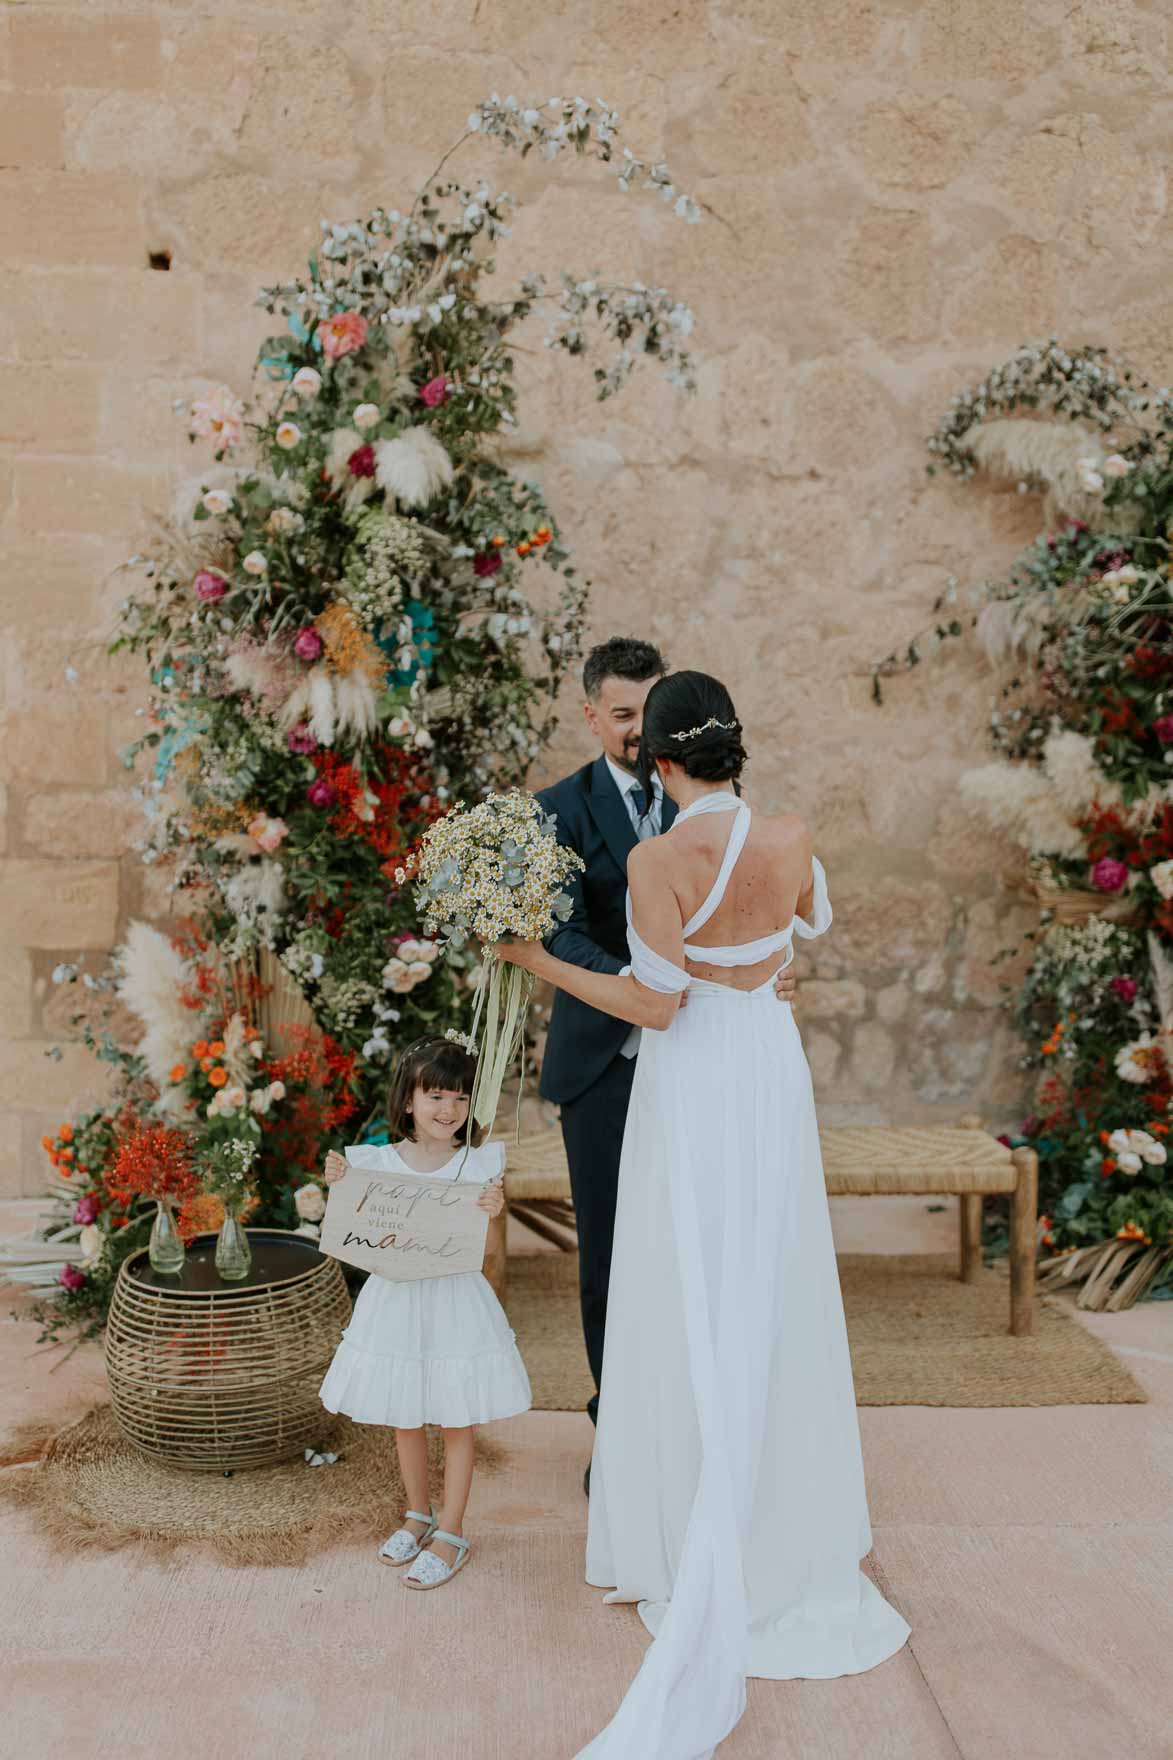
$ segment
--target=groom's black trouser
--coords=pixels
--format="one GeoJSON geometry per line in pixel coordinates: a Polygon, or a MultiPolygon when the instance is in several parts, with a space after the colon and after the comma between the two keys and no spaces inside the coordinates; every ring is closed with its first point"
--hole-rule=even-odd
{"type": "Polygon", "coordinates": [[[614,1232],[620,1157],[636,1059],[617,1055],[596,1082],[575,1100],[561,1104],[561,1122],[578,1229],[582,1323],[587,1353],[596,1389],[586,1408],[593,1422],[597,1421],[598,1395],[602,1374],[606,1314],[614,1232]]]}

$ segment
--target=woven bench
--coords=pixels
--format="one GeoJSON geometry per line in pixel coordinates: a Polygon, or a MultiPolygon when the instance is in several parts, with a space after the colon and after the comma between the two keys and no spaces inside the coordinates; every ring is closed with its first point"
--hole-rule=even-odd
{"type": "MultiPolygon", "coordinates": [[[[957,1195],[960,1200],[960,1277],[967,1282],[976,1278],[981,1265],[982,1197],[990,1193],[1010,1196],[1010,1332],[1018,1337],[1032,1332],[1037,1231],[1037,1155],[1027,1147],[1011,1151],[983,1130],[979,1119],[967,1116],[958,1127],[829,1127],[819,1131],[828,1196],[895,1195],[957,1195]]],[[[506,1136],[507,1160],[505,1186],[508,1212],[562,1251],[575,1250],[574,1217],[561,1132],[554,1129],[526,1136],[519,1144],[506,1136]]],[[[503,1302],[507,1280],[504,1217],[490,1227],[484,1272],[503,1302]]]]}

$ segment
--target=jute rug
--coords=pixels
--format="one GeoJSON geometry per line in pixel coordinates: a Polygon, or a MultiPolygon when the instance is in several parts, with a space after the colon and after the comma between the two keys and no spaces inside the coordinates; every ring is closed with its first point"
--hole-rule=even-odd
{"type": "MultiPolygon", "coordinates": [[[[397,1523],[406,1499],[391,1433],[379,1427],[359,1426],[324,1413],[320,1447],[340,1454],[336,1465],[313,1468],[300,1459],[277,1467],[240,1472],[231,1477],[173,1470],[148,1460],[122,1438],[109,1407],[102,1405],[54,1435],[35,1435],[36,1426],[23,1426],[0,1451],[0,1465],[40,1459],[0,1474],[0,1500],[30,1510],[43,1530],[71,1551],[88,1546],[111,1551],[134,1543],[163,1556],[187,1545],[206,1546],[224,1562],[236,1565],[295,1565],[337,1541],[382,1541],[397,1523]]],[[[478,1471],[493,1474],[505,1459],[504,1450],[478,1436],[478,1471]]],[[[438,1504],[441,1474],[440,1433],[428,1432],[434,1503],[438,1504]]]]}
{"type": "MultiPolygon", "coordinates": [[[[839,1261],[858,1404],[868,1406],[1004,1407],[1146,1402],[1148,1395],[1111,1351],[1049,1298],[1037,1302],[1035,1336],[1019,1340],[1008,1335],[1008,1286],[1005,1272],[984,1269],[972,1285],[959,1282],[954,1261],[934,1256],[844,1255],[839,1261]]],[[[578,1303],[576,1255],[546,1253],[514,1256],[509,1263],[508,1311],[530,1375],[536,1410],[583,1409],[593,1388],[583,1349],[578,1303]]]]}

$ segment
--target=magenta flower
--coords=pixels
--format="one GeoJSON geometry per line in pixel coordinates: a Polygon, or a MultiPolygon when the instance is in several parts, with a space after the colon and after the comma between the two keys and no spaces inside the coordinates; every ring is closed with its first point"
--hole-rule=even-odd
{"type": "Polygon", "coordinates": [[[294,643],[294,650],[298,657],[308,663],[316,661],[323,651],[323,640],[313,625],[307,625],[300,630],[294,643]]]}
{"type": "Polygon", "coordinates": [[[313,806],[323,808],[331,806],[337,798],[337,791],[333,784],[325,777],[318,777],[310,786],[307,792],[307,799],[313,806]]]}
{"type": "Polygon", "coordinates": [[[60,1286],[70,1293],[75,1293],[81,1290],[86,1282],[86,1276],[78,1267],[68,1263],[61,1270],[58,1281],[60,1286]]]}
{"type": "Polygon", "coordinates": [[[447,399],[450,393],[450,382],[446,375],[440,375],[430,380],[421,388],[420,395],[421,401],[429,408],[434,408],[443,404],[447,399]]]}
{"type": "Polygon", "coordinates": [[[476,555],[473,565],[475,576],[482,578],[490,577],[499,571],[502,565],[502,558],[499,550],[493,550],[476,555]]]}
{"type": "Polygon", "coordinates": [[[299,755],[308,755],[318,749],[318,743],[303,722],[298,724],[287,734],[287,745],[290,752],[299,755]]]}
{"type": "Polygon", "coordinates": [[[1112,979],[1110,987],[1119,999],[1126,1005],[1131,1004],[1138,992],[1138,982],[1129,976],[1118,976],[1112,979]]]}
{"type": "Polygon", "coordinates": [[[224,597],[227,591],[227,583],[223,576],[210,570],[202,569],[196,575],[192,583],[193,590],[197,599],[204,603],[213,603],[224,597]]]}
{"type": "Polygon", "coordinates": [[[1154,732],[1161,743],[1167,745],[1173,744],[1173,714],[1168,714],[1157,719],[1154,725],[1154,732]]]}
{"type": "Polygon", "coordinates": [[[376,471],[376,460],[374,448],[371,444],[365,444],[352,451],[347,460],[347,470],[354,478],[367,479],[374,478],[376,471]]]}
{"type": "Polygon", "coordinates": [[[1090,877],[1091,884],[1095,890],[1107,894],[1121,892],[1130,877],[1128,867],[1122,862],[1112,857],[1102,857],[1092,866],[1090,877]]]}
{"type": "Polygon", "coordinates": [[[72,1220],[82,1225],[89,1225],[95,1222],[99,1214],[99,1206],[95,1197],[91,1195],[86,1195],[77,1202],[72,1214],[72,1220]]]}

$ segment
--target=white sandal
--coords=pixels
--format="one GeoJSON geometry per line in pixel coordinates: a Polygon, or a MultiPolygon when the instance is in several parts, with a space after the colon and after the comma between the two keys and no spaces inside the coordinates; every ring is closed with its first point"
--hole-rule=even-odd
{"type": "Polygon", "coordinates": [[[450,1565],[433,1552],[421,1550],[403,1579],[405,1587],[416,1590],[430,1590],[445,1585],[466,1564],[470,1551],[470,1543],[462,1537],[438,1529],[429,1537],[457,1548],[457,1559],[450,1565]]]}
{"type": "Polygon", "coordinates": [[[437,1528],[438,1518],[434,1510],[428,1515],[409,1509],[405,1511],[405,1520],[413,1520],[425,1524],[425,1533],[418,1538],[405,1527],[398,1529],[382,1543],[378,1555],[380,1562],[398,1567],[411,1563],[431,1540],[437,1528]]]}

